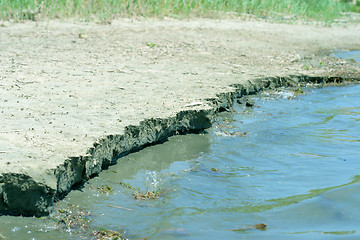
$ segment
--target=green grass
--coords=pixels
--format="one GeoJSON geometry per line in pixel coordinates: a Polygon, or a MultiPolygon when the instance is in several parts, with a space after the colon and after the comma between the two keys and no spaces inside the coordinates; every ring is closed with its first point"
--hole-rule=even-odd
{"type": "Polygon", "coordinates": [[[24,19],[69,18],[79,18],[87,20],[91,20],[98,19],[103,20],[121,17],[131,17],[135,16],[152,17],[173,17],[177,18],[192,17],[213,17],[217,18],[228,15],[234,15],[245,13],[261,17],[266,16],[274,17],[295,16],[298,18],[329,21],[339,17],[341,12],[351,10],[351,5],[343,1],[329,0],[0,0],[0,18],[7,20],[11,19],[20,20],[24,19]]]}

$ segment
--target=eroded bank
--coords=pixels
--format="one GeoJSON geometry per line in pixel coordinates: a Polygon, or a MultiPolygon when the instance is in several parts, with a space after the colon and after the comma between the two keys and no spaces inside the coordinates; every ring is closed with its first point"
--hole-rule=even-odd
{"type": "Polygon", "coordinates": [[[233,21],[198,21],[185,22],[117,22],[111,26],[97,26],[93,24],[51,22],[47,23],[11,24],[1,30],[1,61],[4,67],[1,71],[1,124],[2,130],[0,140],[0,210],[2,214],[37,216],[48,214],[53,203],[67,194],[72,187],[80,184],[116,162],[119,157],[165,140],[172,135],[199,131],[210,127],[218,111],[227,110],[237,98],[266,89],[284,86],[297,86],[303,83],[327,83],[359,80],[359,63],[332,58],[324,49],[360,48],[358,26],[326,28],[310,26],[233,21]]]}

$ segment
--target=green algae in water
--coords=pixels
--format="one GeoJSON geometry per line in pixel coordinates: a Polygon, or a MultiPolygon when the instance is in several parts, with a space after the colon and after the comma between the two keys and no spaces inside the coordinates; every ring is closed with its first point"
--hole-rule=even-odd
{"type": "MultiPolygon", "coordinates": [[[[289,90],[278,91],[278,97],[266,93],[253,97],[255,103],[254,107],[248,108],[241,105],[234,105],[235,110],[240,113],[246,110],[246,114],[223,113],[219,118],[219,124],[208,130],[208,134],[177,136],[170,138],[168,142],[147,148],[118,160],[118,164],[101,173],[98,178],[91,179],[81,191],[72,191],[65,200],[75,205],[79,205],[91,213],[91,220],[88,224],[90,229],[100,229],[124,234],[126,238],[167,239],[333,239],[346,236],[359,238],[358,221],[360,213],[353,210],[358,208],[360,187],[359,160],[360,128],[358,123],[360,102],[360,85],[303,89],[305,93],[289,98],[293,93],[289,90]],[[141,200],[133,198],[134,191],[163,193],[156,199],[141,200]],[[100,186],[109,186],[113,191],[106,194],[99,193],[100,186]],[[266,231],[248,227],[261,223],[267,224],[266,231]],[[229,132],[247,132],[246,136],[227,134],[229,132]],[[242,231],[230,231],[236,229],[242,231]],[[122,208],[109,207],[118,206],[122,208]]],[[[51,225],[44,220],[25,218],[7,225],[2,224],[12,217],[0,217],[0,234],[9,239],[32,239],[52,239],[79,239],[75,232],[71,234],[51,229],[51,225]],[[46,229],[46,233],[34,234],[39,229],[46,229]],[[22,230],[11,231],[12,227],[17,227],[22,230]]]]}

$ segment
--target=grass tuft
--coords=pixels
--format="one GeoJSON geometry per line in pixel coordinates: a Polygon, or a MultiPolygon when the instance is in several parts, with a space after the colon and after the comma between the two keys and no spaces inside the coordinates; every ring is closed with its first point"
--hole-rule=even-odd
{"type": "Polygon", "coordinates": [[[56,18],[80,18],[84,20],[105,20],[121,17],[172,17],[176,18],[195,17],[221,17],[231,15],[249,14],[261,17],[267,16],[276,17],[292,16],[298,18],[300,18],[329,21],[339,17],[342,11],[357,11],[360,7],[350,3],[346,0],[249,0],[15,0],[0,0],[0,18],[6,20],[14,19],[19,20],[53,19],[56,18]]]}

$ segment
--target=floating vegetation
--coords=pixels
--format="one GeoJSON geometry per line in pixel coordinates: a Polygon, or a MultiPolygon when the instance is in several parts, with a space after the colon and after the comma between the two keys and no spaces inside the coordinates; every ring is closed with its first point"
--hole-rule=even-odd
{"type": "Polygon", "coordinates": [[[140,192],[135,192],[134,195],[134,199],[141,200],[158,199],[160,196],[160,192],[156,191],[148,191],[144,193],[140,192]]]}
{"type": "Polygon", "coordinates": [[[107,229],[102,229],[98,231],[93,231],[93,236],[95,236],[97,240],[122,240],[127,239],[123,237],[121,233],[115,231],[105,230],[107,229]]]}
{"type": "Polygon", "coordinates": [[[113,192],[113,190],[110,186],[106,185],[102,185],[102,186],[97,188],[100,193],[111,194],[109,193],[113,192]]]}
{"type": "Polygon", "coordinates": [[[140,191],[138,188],[135,188],[129,184],[125,183],[121,181],[120,180],[120,185],[124,187],[124,188],[128,188],[128,189],[140,191]]]}
{"type": "Polygon", "coordinates": [[[64,230],[68,232],[84,233],[85,232],[89,229],[90,217],[90,212],[86,211],[82,209],[77,205],[68,204],[68,208],[63,208],[56,210],[58,211],[49,218],[56,222],[57,227],[64,230]]]}
{"type": "Polygon", "coordinates": [[[228,136],[247,136],[247,132],[235,131],[233,132],[227,131],[221,128],[218,128],[223,135],[228,136]]]}
{"type": "Polygon", "coordinates": [[[125,239],[121,233],[114,231],[103,229],[98,230],[93,228],[90,226],[91,218],[90,212],[86,211],[87,210],[82,209],[77,205],[68,204],[65,208],[61,208],[54,212],[50,219],[54,221],[57,228],[75,236],[80,239],[92,239],[103,240],[107,239],[116,240],[121,240],[125,239]]]}
{"type": "Polygon", "coordinates": [[[232,126],[224,124],[219,124],[218,123],[217,128],[224,128],[231,129],[235,127],[233,126],[232,126]]]}
{"type": "Polygon", "coordinates": [[[120,182],[120,186],[121,185],[124,187],[135,191],[133,194],[134,199],[141,200],[157,199],[160,197],[161,193],[160,191],[155,191],[157,190],[151,191],[147,190],[146,192],[141,192],[139,188],[135,188],[129,184],[122,182],[120,182]]]}
{"type": "MultiPolygon", "coordinates": [[[[247,132],[235,131],[230,131],[224,130],[224,128],[229,129],[236,128],[233,126],[229,125],[220,123],[215,120],[216,125],[217,123],[216,128],[218,128],[219,129],[222,135],[229,136],[246,136],[247,134],[247,132]]],[[[223,119],[222,121],[226,123],[231,124],[237,121],[233,119],[223,119]]],[[[241,120],[240,123],[242,123],[241,120]]]]}
{"type": "Polygon", "coordinates": [[[225,118],[222,120],[224,123],[231,124],[237,122],[237,120],[230,118],[225,118]]]}
{"type": "Polygon", "coordinates": [[[297,96],[304,94],[305,94],[305,91],[300,87],[293,89],[294,95],[297,96]]]}
{"type": "Polygon", "coordinates": [[[234,229],[230,231],[235,231],[240,232],[253,229],[265,231],[267,227],[267,225],[263,223],[259,223],[261,224],[258,224],[251,226],[243,228],[235,229],[234,229]]]}

